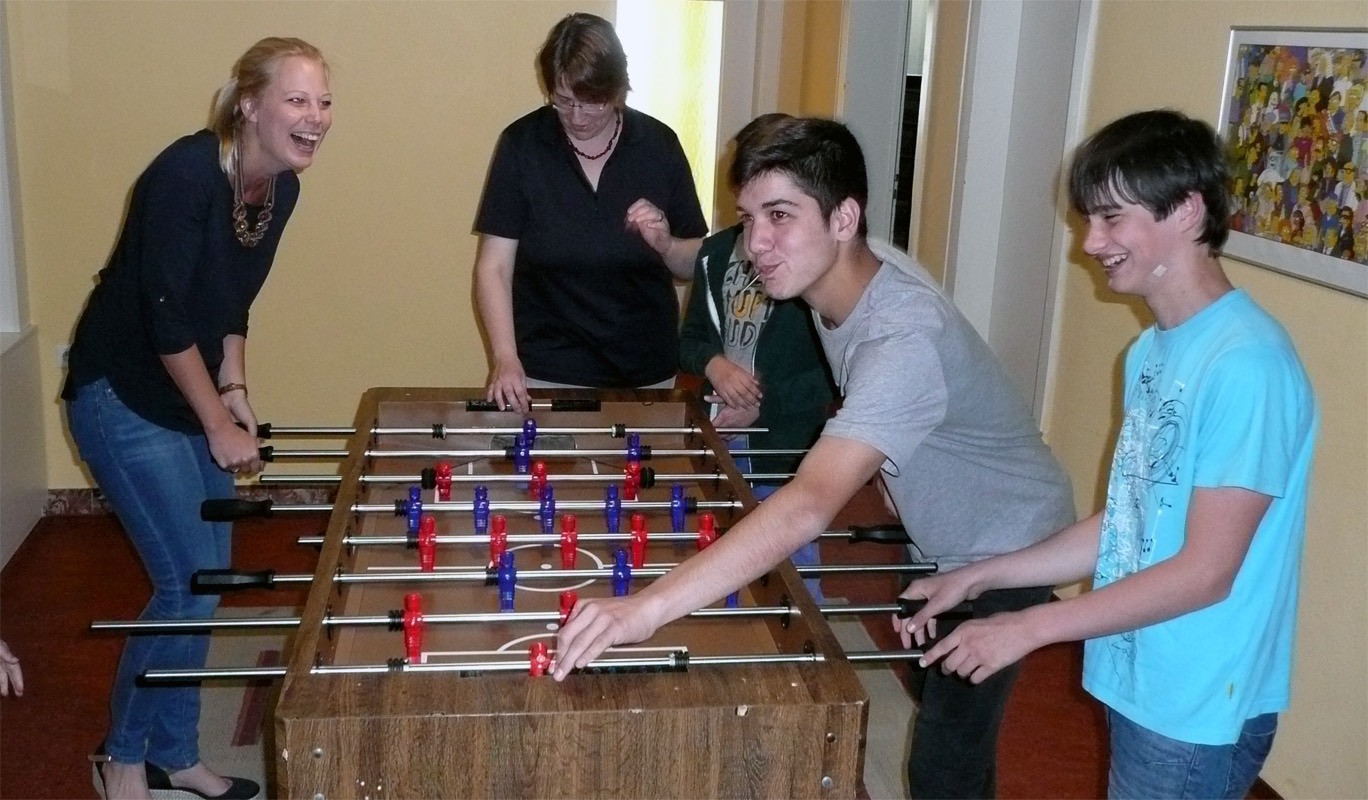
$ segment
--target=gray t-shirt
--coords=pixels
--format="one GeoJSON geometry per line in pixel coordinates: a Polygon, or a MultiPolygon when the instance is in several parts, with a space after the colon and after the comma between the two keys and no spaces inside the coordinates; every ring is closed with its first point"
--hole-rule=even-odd
{"type": "Polygon", "coordinates": [[[1069,478],[1042,440],[1029,411],[985,342],[924,270],[909,261],[901,268],[888,260],[906,256],[880,253],[886,259],[845,322],[833,330],[814,320],[831,369],[844,398],[841,409],[825,426],[822,434],[864,442],[886,456],[881,475],[913,543],[912,555],[940,563],[942,571],[1022,548],[1043,539],[1076,520],[1069,478]]]}

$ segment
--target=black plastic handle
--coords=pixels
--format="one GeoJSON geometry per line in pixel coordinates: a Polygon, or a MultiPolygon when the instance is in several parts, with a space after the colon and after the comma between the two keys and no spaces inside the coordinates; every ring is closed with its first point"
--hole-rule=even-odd
{"type": "MultiPolygon", "coordinates": [[[[554,411],[577,412],[601,412],[601,401],[593,399],[556,399],[551,401],[537,400],[530,401],[530,407],[535,408],[545,408],[549,405],[550,410],[554,411]]],[[[510,408],[502,409],[492,400],[466,400],[465,405],[466,412],[490,412],[515,410],[510,408]]]]}
{"type": "Polygon", "coordinates": [[[219,594],[234,591],[253,589],[274,589],[275,570],[251,571],[244,571],[228,569],[209,569],[193,572],[191,583],[191,592],[196,595],[219,594]]]}
{"type": "Polygon", "coordinates": [[[907,533],[905,527],[899,524],[882,524],[871,526],[851,526],[847,529],[851,532],[850,543],[868,542],[872,543],[894,545],[906,545],[912,543],[907,533]]]}
{"type": "Polygon", "coordinates": [[[551,410],[555,411],[578,412],[597,412],[601,411],[601,401],[590,399],[556,399],[551,402],[551,410]]]}
{"type": "Polygon", "coordinates": [[[490,412],[504,410],[499,408],[498,404],[491,400],[467,400],[465,406],[466,412],[490,412]]]}
{"type": "Polygon", "coordinates": [[[274,450],[273,446],[267,445],[259,448],[259,458],[265,462],[273,462],[273,454],[274,450]]]}
{"type": "MultiPolygon", "coordinates": [[[[945,620],[962,621],[972,618],[973,610],[972,601],[965,601],[936,616],[937,620],[945,620]]],[[[919,611],[925,606],[927,601],[923,599],[913,599],[898,597],[897,602],[901,609],[897,614],[898,618],[904,619],[909,618],[919,611]]]]}
{"type": "Polygon", "coordinates": [[[253,517],[271,517],[273,501],[269,499],[254,501],[235,499],[211,499],[204,501],[201,505],[201,520],[212,522],[221,522],[253,517]]]}
{"type": "MultiPolygon", "coordinates": [[[[271,438],[271,423],[259,423],[256,435],[258,439],[267,439],[271,438]]],[[[236,423],[237,427],[247,431],[247,425],[240,421],[236,423]]]]}

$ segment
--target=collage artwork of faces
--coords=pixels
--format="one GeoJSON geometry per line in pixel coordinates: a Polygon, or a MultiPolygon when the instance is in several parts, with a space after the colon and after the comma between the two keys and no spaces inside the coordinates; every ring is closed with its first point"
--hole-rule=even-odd
{"type": "Polygon", "coordinates": [[[1238,48],[1238,76],[1222,131],[1231,151],[1232,230],[1362,264],[1368,264],[1368,98],[1368,50],[1267,45],[1243,45],[1238,48]]]}

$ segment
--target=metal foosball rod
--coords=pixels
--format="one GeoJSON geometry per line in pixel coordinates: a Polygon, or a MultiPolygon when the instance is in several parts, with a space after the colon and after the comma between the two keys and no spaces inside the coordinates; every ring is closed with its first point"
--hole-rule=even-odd
{"type": "MultiPolygon", "coordinates": [[[[201,517],[204,521],[221,522],[254,517],[270,517],[277,513],[322,513],[334,511],[334,506],[323,504],[279,504],[270,499],[254,501],[234,499],[205,500],[201,505],[201,517]]],[[[706,510],[732,510],[744,508],[741,500],[699,500],[688,497],[685,510],[689,513],[706,510]]],[[[440,501],[422,504],[423,513],[466,513],[475,511],[475,501],[440,501]]],[[[539,513],[543,507],[536,501],[491,501],[487,508],[492,512],[539,513]]],[[[354,504],[348,509],[351,513],[366,514],[388,513],[402,517],[408,512],[399,506],[403,500],[393,503],[367,504],[354,504]]],[[[668,511],[673,508],[672,501],[622,501],[623,513],[643,511],[668,511]]],[[[603,511],[604,501],[585,501],[561,501],[555,506],[558,512],[603,511]]]]}
{"type": "MultiPolygon", "coordinates": [[[[341,482],[341,475],[261,474],[257,480],[263,484],[329,484],[341,482]]],[[[614,473],[590,474],[563,473],[546,475],[547,481],[554,485],[576,483],[607,484],[621,482],[622,475],[614,473]]],[[[530,476],[521,474],[502,475],[476,474],[454,474],[450,476],[453,483],[497,484],[502,483],[527,483],[530,476]]],[[[656,484],[668,483],[715,482],[727,478],[722,474],[683,473],[671,474],[652,473],[656,484]]],[[[406,475],[361,475],[357,481],[362,484],[423,484],[425,479],[422,474],[406,475]]],[[[745,481],[768,483],[785,481],[793,477],[793,472],[774,473],[743,473],[742,477],[745,481]]]]}
{"type": "MultiPolygon", "coordinates": [[[[302,619],[297,617],[226,617],[174,620],[108,620],[91,622],[90,631],[117,631],[138,634],[156,634],[212,631],[223,629],[263,629],[296,628],[302,619]]],[[[504,612],[438,614],[423,613],[423,622],[432,625],[509,623],[551,623],[560,621],[562,615],[558,611],[519,612],[504,612]]],[[[786,617],[802,616],[801,610],[790,605],[732,608],[708,606],[685,615],[689,619],[786,617]]],[[[822,605],[817,608],[824,616],[883,614],[910,614],[925,603],[900,598],[899,603],[862,605],[822,605]]],[[[396,611],[380,615],[343,615],[325,614],[321,623],[324,627],[395,627],[399,622],[396,611]]],[[[965,603],[943,614],[941,618],[966,618],[971,612],[971,604],[965,603]]]]}
{"type": "MultiPolygon", "coordinates": [[[[684,671],[689,665],[706,666],[817,663],[826,659],[810,647],[801,654],[753,654],[693,657],[684,649],[675,650],[661,658],[606,658],[592,662],[579,672],[590,673],[651,670],[684,671]]],[[[395,657],[382,665],[314,666],[310,674],[366,674],[400,672],[518,672],[531,669],[531,658],[496,662],[425,664],[395,657]]],[[[211,679],[252,679],[285,677],[285,667],[255,667],[148,671],[142,676],[149,681],[197,681],[211,679]]],[[[507,612],[498,614],[423,615],[424,624],[521,620],[540,622],[561,619],[559,614],[535,612],[527,613],[507,612]]],[[[925,605],[925,600],[898,598],[896,603],[859,606],[819,606],[824,615],[843,614],[892,613],[902,618],[910,617],[925,605]]],[[[851,663],[902,661],[919,662],[925,652],[920,649],[846,652],[844,658],[851,663]]],[[[689,617],[732,617],[776,614],[789,615],[802,613],[788,606],[745,609],[707,608],[694,611],[689,617]]],[[[160,621],[167,626],[156,629],[147,628],[149,621],[135,621],[124,623],[96,623],[92,629],[144,632],[183,628],[186,622],[199,622],[211,626],[228,620],[182,621],[180,628],[171,628],[175,621],[160,621]],[[139,628],[115,627],[141,625],[139,628]]],[[[324,625],[353,624],[385,625],[397,631],[402,624],[402,612],[397,611],[385,616],[360,618],[347,617],[325,618],[324,625]]],[[[965,602],[939,615],[947,624],[947,630],[973,615],[972,602],[965,602]]],[[[298,626],[300,619],[281,619],[270,620],[271,627],[298,626]]],[[[231,620],[235,626],[262,625],[264,619],[231,620]]]]}
{"type": "MultiPolygon", "coordinates": [[[[820,663],[826,661],[826,656],[810,650],[797,654],[754,654],[699,656],[689,655],[687,650],[678,650],[653,658],[602,658],[581,669],[579,673],[616,673],[620,671],[683,671],[692,666],[784,665],[788,663],[820,663]]],[[[464,673],[485,673],[489,671],[522,671],[531,669],[531,659],[513,659],[509,661],[454,663],[415,663],[395,657],[382,665],[316,666],[309,670],[314,674],[448,673],[455,670],[464,673]]],[[[149,681],[178,681],[233,680],[237,678],[277,678],[286,676],[286,667],[236,667],[232,669],[148,670],[142,677],[149,681]]],[[[893,613],[907,619],[925,604],[925,600],[898,598],[896,604],[879,604],[875,606],[821,606],[822,614],[893,613]]],[[[895,662],[920,662],[925,652],[918,647],[908,650],[881,650],[844,652],[845,661],[853,663],[895,662]]],[[[973,603],[962,603],[940,616],[952,626],[973,615],[973,603]]],[[[741,609],[701,609],[690,615],[735,615],[741,609]]],[[[459,615],[424,615],[425,624],[444,618],[448,620],[459,615]]],[[[385,617],[374,623],[394,626],[394,617],[385,617]]],[[[776,607],[781,614],[796,613],[788,607],[776,607]]],[[[469,622],[487,614],[471,614],[469,622]]],[[[510,614],[493,616],[508,619],[510,614]]],[[[535,614],[538,622],[543,614],[535,614]]],[[[773,613],[769,608],[762,613],[773,613]]]]}
{"type": "MultiPolygon", "coordinates": [[[[536,435],[566,435],[607,436],[613,438],[625,438],[628,434],[651,435],[688,435],[701,433],[702,429],[697,426],[634,426],[619,423],[606,426],[582,427],[537,427],[536,435]]],[[[373,427],[367,432],[372,435],[429,435],[436,440],[456,435],[515,435],[526,432],[524,427],[457,427],[439,423],[423,427],[373,427]]],[[[341,438],[355,434],[356,428],[339,426],[280,426],[265,422],[258,424],[256,436],[260,439],[306,437],[341,438]]],[[[719,435],[744,435],[769,432],[766,427],[732,427],[715,429],[719,435]]]]}
{"type": "MultiPolygon", "coordinates": [[[[844,531],[825,531],[819,534],[819,538],[848,540],[851,545],[864,542],[893,545],[905,545],[911,542],[902,525],[877,525],[873,526],[852,526],[844,531]]],[[[406,546],[415,542],[411,537],[404,535],[367,535],[363,536],[344,536],[343,541],[344,546],[406,546]]],[[[486,545],[490,538],[487,534],[445,534],[435,536],[434,544],[463,544],[486,545]]],[[[509,544],[560,544],[560,534],[510,534],[505,538],[509,544]]],[[[622,542],[631,534],[602,532],[579,532],[577,540],[583,542],[622,542]]],[[[649,534],[652,541],[696,542],[699,534],[691,532],[663,532],[649,534]]],[[[322,535],[297,537],[296,544],[308,546],[322,546],[327,538],[322,535]]]]}
{"type": "MultiPolygon", "coordinates": [[[[281,584],[310,584],[315,579],[312,574],[278,574],[273,570],[252,571],[227,569],[198,570],[192,575],[191,590],[193,594],[214,594],[247,589],[272,589],[281,584]]],[[[333,576],[334,582],[343,584],[424,583],[496,582],[497,570],[494,566],[482,567],[475,566],[439,571],[422,571],[417,568],[373,573],[341,573],[333,576]]],[[[911,563],[907,564],[824,565],[796,566],[796,570],[801,577],[859,573],[894,574],[929,574],[937,571],[935,563],[911,563]]],[[[546,569],[519,573],[518,581],[613,579],[616,571],[610,567],[586,569],[546,569]]],[[[632,578],[660,578],[679,564],[649,564],[631,571],[632,578]]]]}
{"type": "MultiPolygon", "coordinates": [[[[692,656],[683,650],[668,655],[650,658],[612,658],[596,660],[576,672],[585,674],[651,671],[685,671],[692,666],[733,666],[825,663],[828,657],[820,653],[766,654],[750,654],[711,656],[692,656]]],[[[411,673],[447,673],[528,672],[530,660],[524,659],[492,662],[444,663],[411,663],[400,658],[384,664],[312,667],[308,672],[313,675],[345,675],[411,673]]],[[[150,682],[181,682],[217,679],[237,680],[248,679],[282,678],[287,675],[286,667],[256,667],[176,670],[147,670],[141,677],[150,682]]],[[[925,653],[920,648],[901,651],[861,651],[844,653],[845,660],[856,663],[895,661],[919,661],[925,653]]]]}
{"type": "MultiPolygon", "coordinates": [[[[402,535],[345,536],[342,543],[347,546],[405,546],[415,543],[415,539],[402,535]]],[[[438,535],[432,540],[435,545],[456,545],[461,544],[488,545],[490,538],[487,534],[454,535],[438,535]]],[[[506,534],[505,539],[508,544],[559,544],[562,540],[560,534],[506,534]]],[[[630,541],[630,532],[618,533],[582,533],[577,533],[577,542],[597,542],[624,543],[630,541]]],[[[696,542],[699,538],[697,533],[683,532],[653,532],[649,534],[650,541],[696,542]]],[[[323,535],[297,537],[296,544],[308,546],[318,546],[324,544],[327,537],[323,535]]]]}
{"type": "MultiPolygon", "coordinates": [[[[496,449],[442,450],[366,450],[363,455],[370,458],[426,458],[513,459],[513,447],[496,449]]],[[[272,462],[284,458],[308,460],[343,460],[351,454],[346,449],[278,449],[268,445],[258,449],[261,461],[272,462]]],[[[617,449],[533,449],[528,450],[528,456],[533,459],[559,459],[588,458],[603,459],[623,457],[626,451],[617,449]]],[[[713,450],[704,448],[662,449],[643,444],[640,457],[643,461],[658,457],[704,457],[717,455],[713,450]]],[[[732,456],[783,456],[806,455],[808,449],[738,449],[727,451],[732,456]]]]}

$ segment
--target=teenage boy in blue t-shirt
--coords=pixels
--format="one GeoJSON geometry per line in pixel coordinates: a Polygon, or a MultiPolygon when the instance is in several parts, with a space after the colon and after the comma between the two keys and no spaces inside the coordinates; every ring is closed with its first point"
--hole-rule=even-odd
{"type": "Polygon", "coordinates": [[[963,624],[930,647],[923,661],[978,682],[1040,646],[1085,638],[1084,688],[1107,706],[1112,756],[1109,797],[1245,797],[1271,747],[1279,712],[1288,706],[1307,487],[1319,412],[1310,383],[1289,337],[1278,323],[1226,278],[1217,255],[1228,233],[1227,170],[1220,144],[1209,126],[1172,111],[1147,111],[1116,120],[1079,146],[1070,174],[1070,202],[1088,220],[1084,250],[1098,262],[1112,291],[1142,297],[1157,320],[1128,350],[1125,363],[1123,424],[1115,450],[1105,509],[1031,547],[912,583],[903,596],[929,600],[924,610],[908,620],[893,620],[906,646],[927,641],[935,614],[989,589],[1093,579],[1093,590],[1075,598],[963,624]]]}

